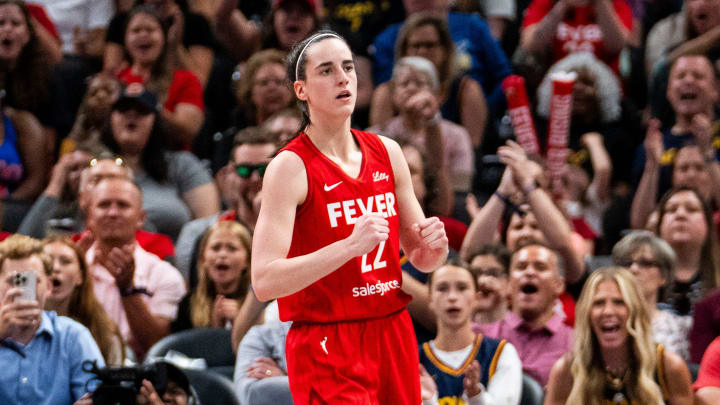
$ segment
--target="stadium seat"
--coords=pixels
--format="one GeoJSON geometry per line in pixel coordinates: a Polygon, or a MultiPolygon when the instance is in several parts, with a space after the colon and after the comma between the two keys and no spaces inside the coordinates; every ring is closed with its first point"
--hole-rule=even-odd
{"type": "Polygon", "coordinates": [[[543,390],[540,384],[534,379],[527,374],[523,373],[522,380],[522,391],[520,405],[542,405],[544,395],[543,390]]]}
{"type": "Polygon", "coordinates": [[[190,358],[200,358],[205,359],[208,369],[216,372],[228,378],[232,381],[235,361],[235,355],[233,352],[231,344],[231,331],[224,329],[209,329],[192,329],[183,331],[169,335],[159,341],[151,347],[146,357],[148,359],[163,357],[171,350],[181,353],[190,358]]]}
{"type": "Polygon", "coordinates": [[[241,405],[236,395],[232,383],[223,376],[212,371],[207,370],[185,369],[183,371],[186,375],[194,392],[202,405],[210,404],[217,405],[241,405]]]}

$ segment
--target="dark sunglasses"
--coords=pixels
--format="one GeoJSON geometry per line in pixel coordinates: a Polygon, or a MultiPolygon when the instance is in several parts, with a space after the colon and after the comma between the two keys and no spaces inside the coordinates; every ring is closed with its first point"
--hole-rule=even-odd
{"type": "Polygon", "coordinates": [[[254,171],[257,171],[259,176],[263,177],[266,169],[269,163],[262,163],[260,164],[239,164],[235,165],[235,169],[238,176],[242,178],[247,179],[251,177],[254,171]]]}

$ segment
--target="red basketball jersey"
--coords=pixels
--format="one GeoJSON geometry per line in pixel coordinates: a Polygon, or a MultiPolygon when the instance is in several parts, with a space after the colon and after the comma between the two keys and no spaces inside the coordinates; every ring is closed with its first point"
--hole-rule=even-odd
{"type": "Polygon", "coordinates": [[[352,130],[363,156],[359,175],[354,179],[318,150],[307,135],[302,133],[283,149],[297,154],[304,163],[307,175],[308,187],[307,197],[297,210],[288,258],[309,254],[350,235],[358,218],[365,212],[379,212],[389,221],[389,238],[364,255],[353,258],[336,270],[301,291],[278,300],[280,317],[284,321],[303,321],[323,323],[347,320],[355,320],[379,317],[402,310],[411,298],[401,290],[402,279],[399,261],[399,219],[392,167],[386,148],[377,135],[360,131],[352,130]]]}

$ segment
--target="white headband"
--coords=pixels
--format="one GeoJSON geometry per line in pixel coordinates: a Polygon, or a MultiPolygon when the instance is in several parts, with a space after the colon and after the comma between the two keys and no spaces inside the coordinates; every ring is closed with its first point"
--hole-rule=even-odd
{"type": "Polygon", "coordinates": [[[341,39],[339,36],[333,33],[321,33],[319,34],[314,35],[316,36],[310,38],[306,44],[302,49],[299,54],[296,63],[296,81],[300,79],[298,79],[299,64],[301,60],[302,56],[309,45],[313,43],[316,40],[323,37],[334,37],[340,39],[341,39]]]}

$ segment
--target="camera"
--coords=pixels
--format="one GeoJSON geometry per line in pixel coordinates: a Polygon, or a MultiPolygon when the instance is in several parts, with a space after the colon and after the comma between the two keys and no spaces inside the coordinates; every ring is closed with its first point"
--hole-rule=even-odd
{"type": "Polygon", "coordinates": [[[98,369],[96,361],[85,361],[82,366],[83,370],[96,376],[89,381],[100,382],[92,394],[93,405],[135,405],[137,396],[142,385],[142,381],[145,379],[151,382],[158,393],[161,397],[167,386],[168,378],[168,366],[164,363],[155,363],[147,365],[140,365],[133,367],[117,367],[111,366],[98,369]]]}

